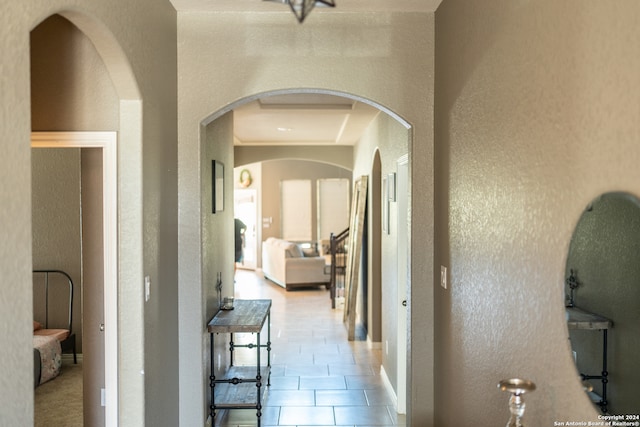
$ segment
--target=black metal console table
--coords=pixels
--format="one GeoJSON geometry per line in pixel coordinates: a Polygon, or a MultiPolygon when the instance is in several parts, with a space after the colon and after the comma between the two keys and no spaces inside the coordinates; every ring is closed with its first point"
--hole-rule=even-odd
{"type": "Polygon", "coordinates": [[[601,375],[591,375],[580,373],[582,380],[599,379],[602,383],[602,396],[595,395],[594,403],[600,406],[603,413],[607,413],[608,409],[607,391],[608,379],[607,357],[608,347],[607,338],[608,340],[608,329],[613,326],[613,322],[609,319],[604,317],[581,309],[574,306],[572,307],[567,307],[566,310],[568,317],[567,321],[568,329],[595,330],[601,330],[603,333],[603,345],[602,370],[601,375]]]}
{"type": "Polygon", "coordinates": [[[264,379],[266,379],[266,387],[270,385],[271,352],[270,329],[270,318],[271,300],[235,300],[234,310],[220,310],[208,324],[208,331],[210,335],[211,370],[210,381],[211,395],[210,414],[213,420],[218,409],[256,409],[257,423],[259,427],[262,413],[262,401],[265,389],[264,379]],[[230,341],[229,347],[230,355],[230,368],[224,378],[215,378],[214,351],[215,335],[220,333],[230,333],[230,341]],[[256,349],[256,366],[234,366],[233,354],[235,349],[241,347],[256,349]],[[249,333],[256,334],[256,343],[242,344],[234,343],[234,333],[249,333]],[[262,345],[260,337],[265,321],[267,322],[267,343],[262,345]],[[261,348],[267,348],[267,363],[263,366],[261,362],[261,348]]]}

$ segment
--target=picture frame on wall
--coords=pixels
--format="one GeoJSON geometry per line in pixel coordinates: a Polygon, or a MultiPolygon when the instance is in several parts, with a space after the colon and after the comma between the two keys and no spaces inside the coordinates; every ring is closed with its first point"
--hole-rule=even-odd
{"type": "Polygon", "coordinates": [[[212,160],[212,212],[213,214],[221,212],[224,210],[224,164],[216,160],[212,160]]]}

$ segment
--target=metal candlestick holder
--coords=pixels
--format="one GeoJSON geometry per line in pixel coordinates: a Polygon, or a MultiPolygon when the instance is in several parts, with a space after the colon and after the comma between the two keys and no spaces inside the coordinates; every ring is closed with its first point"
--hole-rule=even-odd
{"type": "Polygon", "coordinates": [[[509,407],[511,415],[506,427],[523,427],[521,420],[525,411],[525,404],[522,397],[523,393],[535,391],[536,387],[532,381],[514,378],[512,379],[503,380],[498,383],[498,388],[503,391],[506,391],[511,393],[509,400],[509,407]]]}
{"type": "Polygon", "coordinates": [[[574,292],[580,285],[580,284],[577,279],[577,274],[572,268],[570,271],[570,276],[566,279],[566,283],[570,289],[570,293],[569,300],[567,306],[570,307],[574,307],[575,305],[574,296],[574,292]]]}
{"type": "Polygon", "coordinates": [[[218,271],[217,275],[217,279],[215,287],[216,289],[218,304],[218,308],[222,308],[222,295],[221,297],[222,291],[222,273],[218,271]]]}

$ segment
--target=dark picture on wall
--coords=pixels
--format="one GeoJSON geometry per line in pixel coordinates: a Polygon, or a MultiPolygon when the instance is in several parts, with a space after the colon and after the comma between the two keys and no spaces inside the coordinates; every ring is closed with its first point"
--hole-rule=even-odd
{"type": "Polygon", "coordinates": [[[222,212],[224,208],[224,165],[220,162],[212,159],[212,213],[222,212]]]}

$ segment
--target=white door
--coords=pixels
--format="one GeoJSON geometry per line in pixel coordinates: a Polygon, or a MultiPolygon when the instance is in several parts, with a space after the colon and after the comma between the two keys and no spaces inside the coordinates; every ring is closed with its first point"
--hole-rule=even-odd
{"type": "Polygon", "coordinates": [[[84,397],[83,401],[84,425],[95,427],[105,427],[105,408],[101,405],[102,391],[105,387],[105,351],[103,326],[104,321],[104,247],[102,231],[104,227],[103,189],[104,183],[102,148],[81,148],[81,179],[82,193],[81,202],[82,220],[82,292],[83,382],[84,397]]]}
{"type": "Polygon", "coordinates": [[[408,157],[404,156],[397,161],[397,186],[396,191],[397,199],[398,261],[398,266],[397,270],[398,274],[397,287],[399,307],[398,305],[397,334],[397,373],[398,383],[397,388],[398,406],[397,411],[402,414],[406,413],[406,374],[407,366],[406,362],[407,352],[407,299],[406,286],[408,274],[408,247],[409,243],[408,230],[408,162],[408,157]]]}
{"type": "Polygon", "coordinates": [[[238,268],[242,268],[255,270],[257,266],[257,226],[258,213],[257,190],[253,189],[234,189],[234,217],[240,219],[247,227],[244,238],[243,258],[243,262],[238,264],[238,268]]]}

